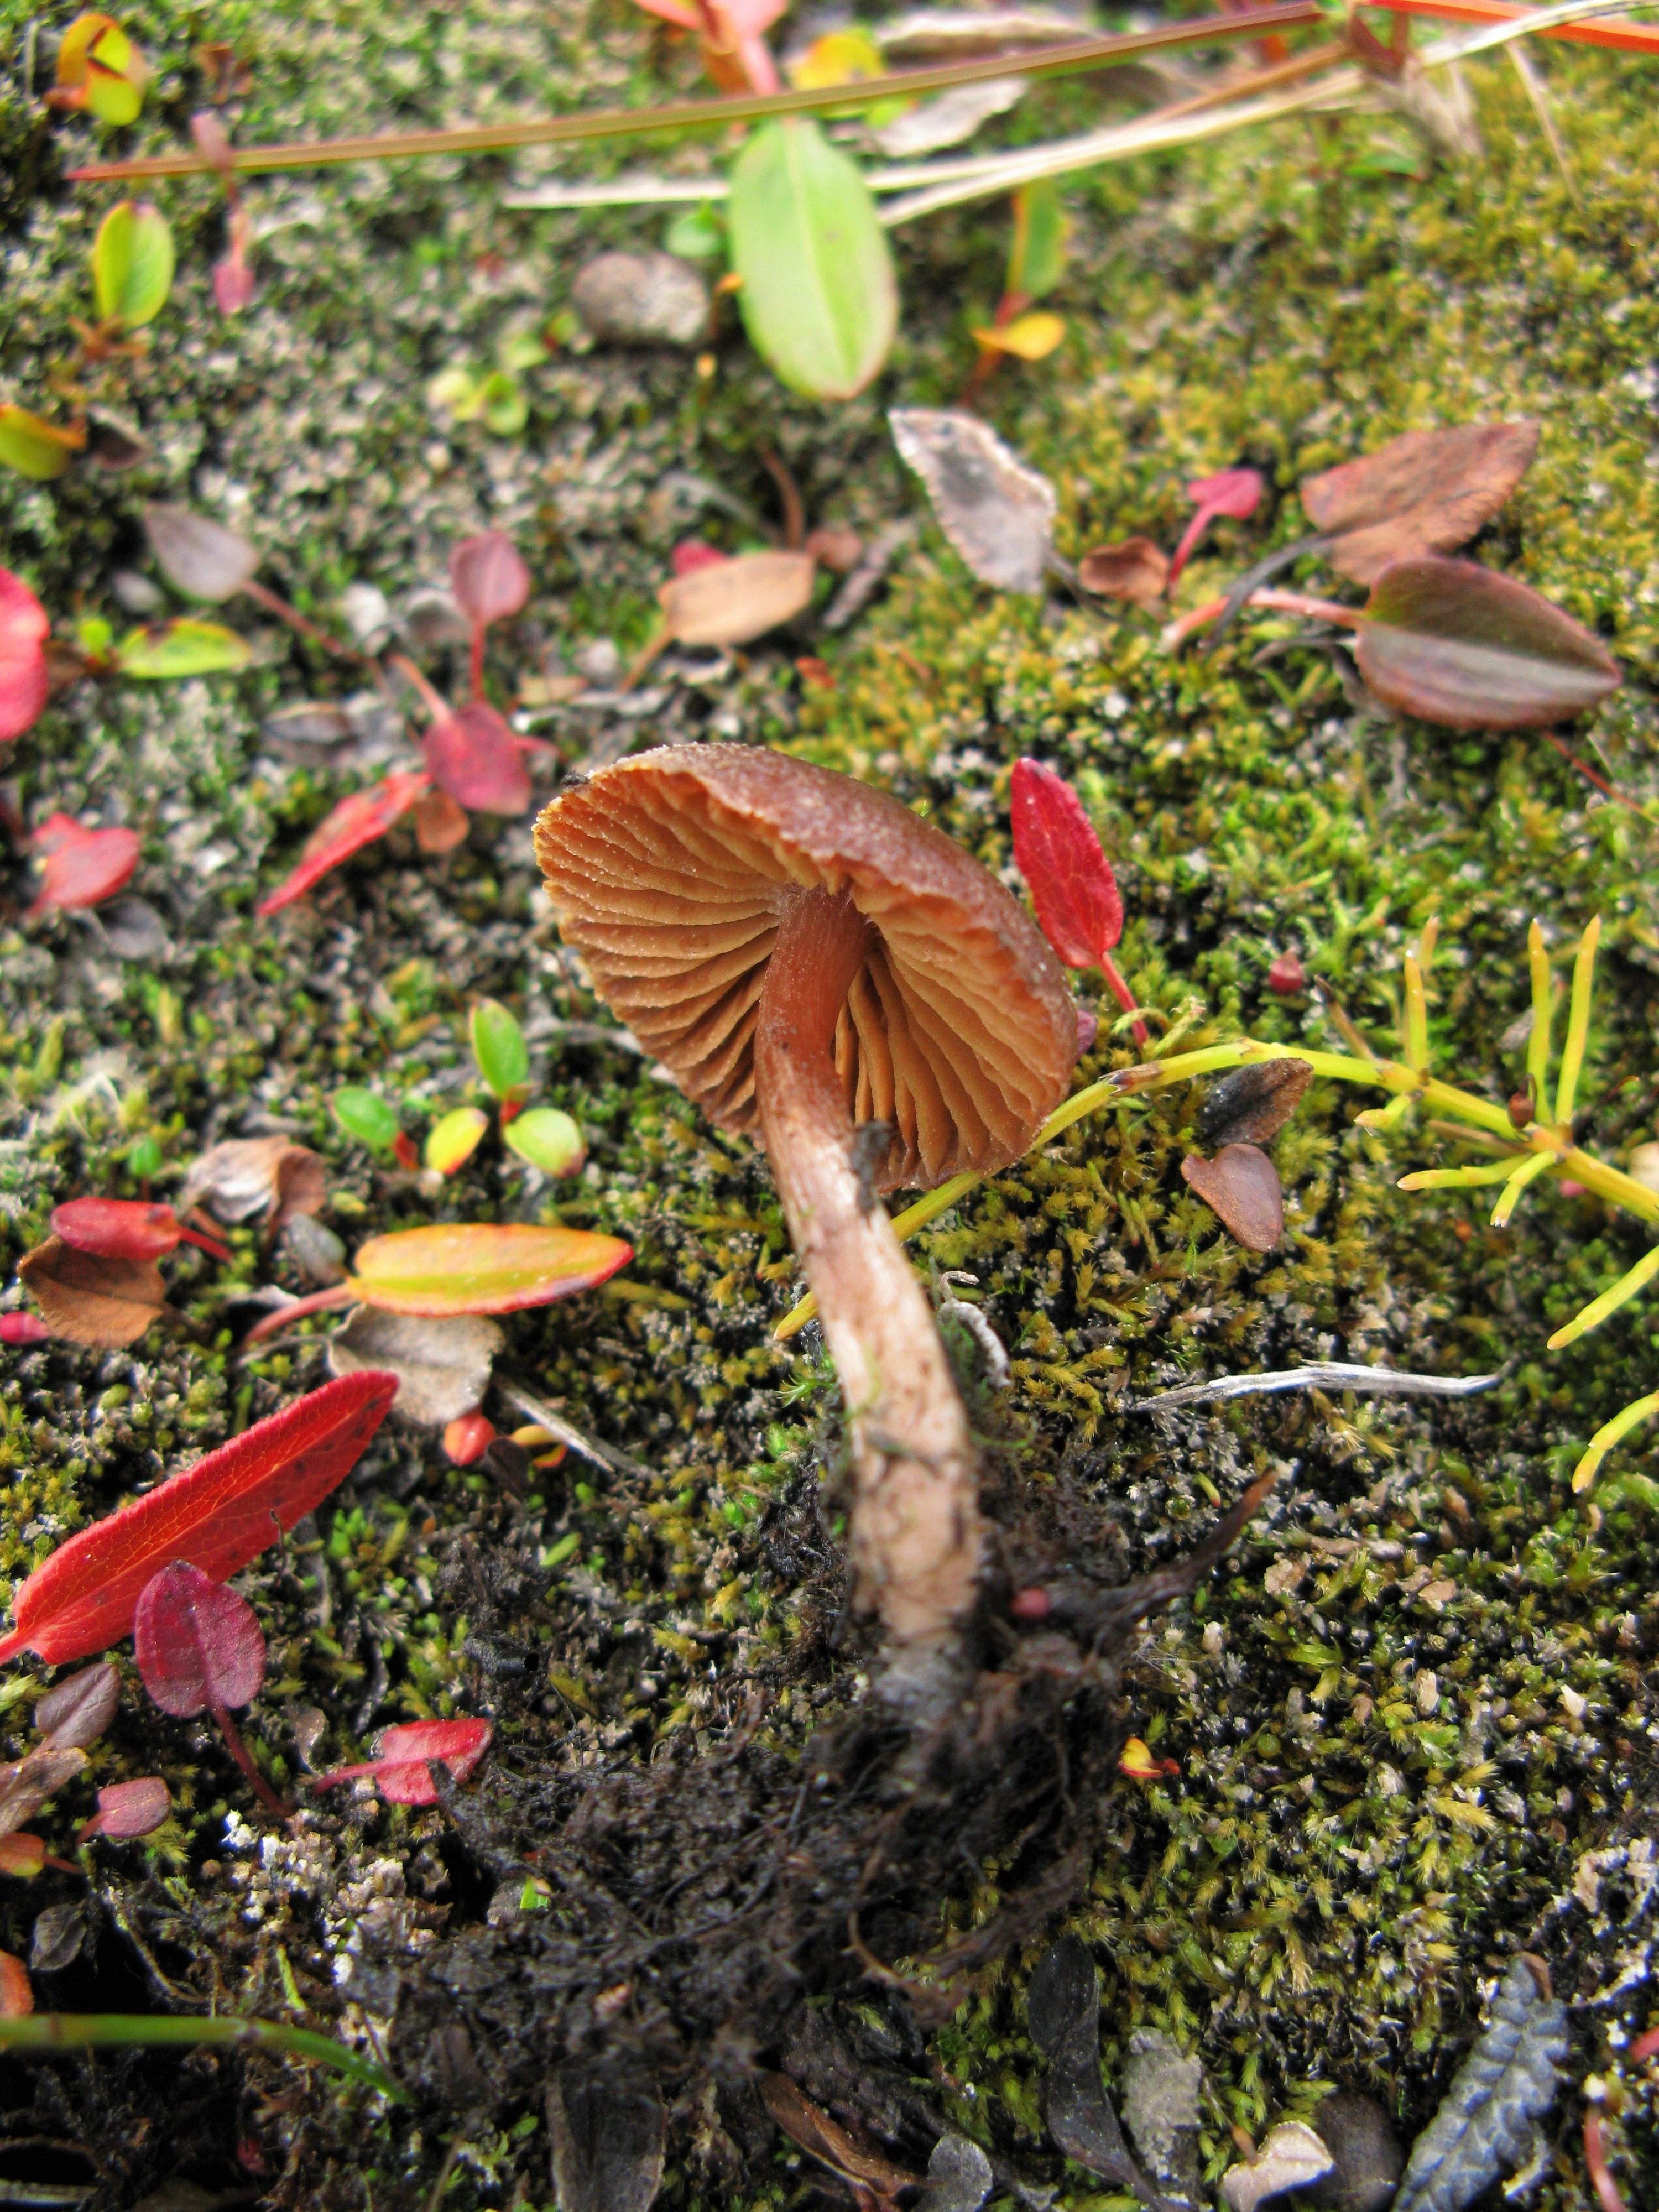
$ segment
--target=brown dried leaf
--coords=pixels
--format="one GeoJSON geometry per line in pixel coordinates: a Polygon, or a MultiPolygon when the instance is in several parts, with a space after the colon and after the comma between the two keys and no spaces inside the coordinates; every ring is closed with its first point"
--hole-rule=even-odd
{"type": "Polygon", "coordinates": [[[1137,535],[1115,544],[1099,547],[1085,556],[1079,568],[1079,580],[1084,589],[1098,597],[1124,600],[1147,608],[1158,603],[1165,593],[1170,564],[1167,555],[1150,538],[1137,535]]]}
{"type": "Polygon", "coordinates": [[[190,598],[213,603],[222,602],[244,586],[258,570],[259,551],[239,534],[184,507],[158,502],[145,508],[143,523],[160,566],[178,589],[190,598]]]}
{"type": "Polygon", "coordinates": [[[771,2071],[759,2075],[760,2095],[775,2123],[800,2148],[838,2173],[874,2190],[879,2197],[890,2199],[898,2191],[916,2185],[923,2178],[897,2166],[861,2144],[825,2111],[811,2100],[785,2075],[771,2071]]]}
{"type": "Polygon", "coordinates": [[[1268,1145],[1287,1122],[1312,1079],[1312,1068],[1304,1060],[1283,1060],[1249,1064],[1217,1080],[1208,1089],[1198,1111],[1195,1127],[1200,1141],[1212,1148],[1231,1144],[1268,1145]]]}
{"type": "Polygon", "coordinates": [[[1300,489],[1304,507],[1321,532],[1334,539],[1328,555],[1339,572],[1368,586],[1391,561],[1431,552],[1449,552],[1466,544],[1505,502],[1535,454],[1540,428],[1535,420],[1499,423],[1468,423],[1449,429],[1405,434],[1370,454],[1304,479],[1300,489]]]}
{"type": "Polygon", "coordinates": [[[614,2061],[602,2065],[572,2063],[559,2068],[550,2080],[547,2100],[553,2178],[561,2212],[647,2212],[663,2176],[665,2115],[655,2087],[647,2077],[614,2061]]]}
{"type": "Polygon", "coordinates": [[[1057,498],[1048,479],[1023,463],[978,416],[964,410],[911,408],[891,410],[888,419],[900,458],[921,478],[946,538],[975,576],[990,586],[1032,595],[1040,593],[1051,553],[1057,498]]]}
{"type": "Polygon", "coordinates": [[[452,851],[466,838],[471,820],[465,810],[447,793],[434,787],[417,800],[412,814],[416,845],[424,854],[438,855],[452,851]]]}
{"type": "Polygon", "coordinates": [[[398,1375],[400,1385],[392,1407],[404,1419],[441,1427],[479,1407],[489,1387],[493,1360],[504,1341],[502,1330],[494,1321],[477,1316],[428,1318],[388,1312],[364,1304],[330,1341],[330,1364],[336,1375],[370,1370],[398,1375]]]}
{"type": "Polygon", "coordinates": [[[1235,1239],[1250,1249],[1264,1252],[1275,1249],[1282,1237],[1284,1225],[1282,1187],[1272,1159],[1255,1144],[1229,1143],[1212,1161],[1190,1154],[1182,1163],[1182,1175],[1195,1193],[1216,1214],[1235,1239]]]}
{"type": "Polygon", "coordinates": [[[82,1771],[88,1763],[84,1752],[76,1747],[52,1748],[40,1747],[21,1760],[0,1767],[0,1836],[21,1828],[57,1790],[82,1771]]]}
{"type": "Polygon", "coordinates": [[[1224,2176],[1220,2188],[1231,2212],[1255,2212],[1257,2205],[1289,2190],[1303,2188],[1332,2171],[1334,2162],[1322,2138],[1304,2122],[1281,2122],[1270,2131],[1254,2160],[1234,2165],[1224,2176]]]}
{"type": "Polygon", "coordinates": [[[697,568],[662,585],[658,593],[671,637],[684,645],[722,647],[746,644],[800,613],[811,600],[816,568],[812,556],[804,551],[775,550],[749,553],[697,568]]]}
{"type": "Polygon", "coordinates": [[[235,1224],[265,1208],[272,1228],[279,1228],[296,1215],[318,1213],[326,1202],[325,1170],[321,1157],[279,1134],[268,1138],[228,1140],[214,1146],[192,1162],[176,1211],[185,1215],[194,1206],[204,1204],[220,1222],[235,1224]]]}
{"type": "Polygon", "coordinates": [[[59,1680],[35,1704],[34,1723],[42,1737],[42,1749],[82,1748],[96,1741],[105,1731],[118,1705],[120,1685],[119,1671],[112,1662],[103,1662],[59,1680]]]}
{"type": "Polygon", "coordinates": [[[154,1262],[117,1259],[79,1252],[54,1235],[22,1258],[18,1274],[33,1295],[54,1337],[102,1349],[118,1349],[137,1340],[158,1316],[165,1305],[165,1288],[154,1262]]]}

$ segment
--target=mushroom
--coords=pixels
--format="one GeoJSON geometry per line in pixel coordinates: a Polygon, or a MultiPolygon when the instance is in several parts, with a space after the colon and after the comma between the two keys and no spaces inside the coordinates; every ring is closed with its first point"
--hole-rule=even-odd
{"type": "Polygon", "coordinates": [[[976,1449],[927,1303],[875,1191],[933,1186],[961,1170],[995,1171],[1018,1157],[1066,1089],[1079,1039],[1075,1009],[1058,963],[1023,908],[977,861],[895,799],[845,776],[762,748],[702,744],[651,750],[604,769],[550,803],[536,823],[535,847],[564,940],[581,952],[598,992],[717,1127],[760,1135],[846,1399],[852,1468],[851,1553],[857,1603],[880,1614],[890,1644],[884,1692],[901,1705],[929,1705],[945,1692],[975,1596],[982,1544],[976,1449]]]}

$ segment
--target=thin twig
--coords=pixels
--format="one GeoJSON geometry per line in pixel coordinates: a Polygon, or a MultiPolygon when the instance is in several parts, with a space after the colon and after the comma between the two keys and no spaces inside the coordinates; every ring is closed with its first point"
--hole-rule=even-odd
{"type": "Polygon", "coordinates": [[[1322,1362],[1292,1369],[1230,1376],[1170,1390],[1127,1406],[1123,1411],[1135,1413],[1160,1412],[1261,1395],[1315,1388],[1355,1391],[1360,1395],[1421,1395],[1457,1398],[1484,1392],[1499,1382],[1500,1372],[1462,1378],[1378,1368],[1343,1362],[1322,1362]]]}

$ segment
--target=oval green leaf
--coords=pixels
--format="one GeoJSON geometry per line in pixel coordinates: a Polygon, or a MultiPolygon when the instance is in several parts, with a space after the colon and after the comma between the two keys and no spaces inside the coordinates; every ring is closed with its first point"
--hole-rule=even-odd
{"type": "Polygon", "coordinates": [[[346,1086],[335,1093],[330,1103],[333,1115],[346,1133],[374,1152],[390,1152],[399,1133],[401,1126],[398,1115],[389,1104],[373,1091],[361,1086],[346,1086]]]}
{"type": "Polygon", "coordinates": [[[17,405],[0,405],[0,463],[33,481],[52,481],[64,472],[74,455],[86,446],[85,430],[57,425],[17,405]]]}
{"type": "Polygon", "coordinates": [[[1376,578],[1358,630],[1356,657],[1364,682],[1385,706],[1452,728],[1509,729],[1553,725],[1584,712],[1617,688],[1623,678],[1618,664],[1598,639],[1532,588],[1470,562],[1425,556],[1394,562],[1376,578]]]}
{"type": "Polygon", "coordinates": [[[541,1305],[598,1285],[632,1259],[632,1246],[615,1238],[556,1225],[465,1224],[414,1228],[375,1237],[360,1249],[349,1288],[356,1297],[384,1310],[429,1316],[504,1312],[541,1305]]]}
{"type": "Polygon", "coordinates": [[[150,323],[159,313],[168,298],[174,270],[174,247],[170,228],[158,209],[149,203],[124,201],[110,210],[100,225],[93,247],[92,265],[97,309],[100,319],[132,330],[150,323]]]}
{"type": "Polygon", "coordinates": [[[734,269],[741,278],[740,303],[749,337],[769,367],[791,388],[819,399],[846,399],[865,388],[882,369],[896,328],[899,295],[890,248],[862,173],[810,118],[787,118],[764,125],[751,137],[733,168],[727,216],[734,269]]]}
{"type": "Polygon", "coordinates": [[[118,647],[116,658],[118,672],[128,677],[152,679],[176,679],[200,674],[240,670],[252,659],[251,648],[245,639],[222,625],[185,618],[132,630],[118,647]]]}
{"type": "Polygon", "coordinates": [[[506,1124],[501,1133],[508,1149],[543,1172],[556,1176],[569,1176],[579,1170],[586,1159],[586,1146],[579,1126],[568,1115],[556,1108],[544,1107],[529,1109],[506,1124]]]}
{"type": "Polygon", "coordinates": [[[523,1095],[529,1084],[529,1054],[523,1030],[510,1010],[490,998],[476,1002],[471,1013],[471,1038],[476,1061],[487,1085],[498,1100],[510,1103],[523,1095]]]}

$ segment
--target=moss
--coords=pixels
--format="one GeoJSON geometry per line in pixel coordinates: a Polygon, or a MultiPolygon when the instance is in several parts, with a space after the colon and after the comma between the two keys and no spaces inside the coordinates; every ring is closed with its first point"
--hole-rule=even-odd
{"type": "MultiPolygon", "coordinates": [[[[1109,2079],[1138,2024],[1201,2050],[1212,2170],[1275,2114],[1370,2084],[1414,2128],[1470,2031],[1478,1981],[1523,1940],[1587,1998],[1611,1972],[1619,1926],[1571,1899],[1589,1853],[1650,1821],[1654,1776],[1652,1513],[1630,1443],[1604,1476],[1599,1513],[1573,1504],[1566,1474],[1590,1431],[1654,1383],[1651,1312],[1552,1358],[1544,1338],[1635,1259],[1641,1238],[1591,1201],[1536,1194],[1504,1233],[1456,1193],[1406,1199],[1392,1188],[1433,1133],[1355,1129],[1352,1103],[1317,1092],[1278,1147],[1291,1232],[1282,1253],[1240,1253],[1176,1174],[1196,1097],[1133,1103],[996,1178],[919,1240],[924,1264],[964,1271],[1013,1361],[1001,1446],[1035,1496],[1065,1478],[1114,1515],[1135,1564],[1170,1557],[1247,1477],[1277,1468],[1275,1498],[1213,1587],[1149,1636],[1134,1690],[1139,1732],[1180,1764],[1169,1783],[1128,1788],[1075,1922],[1106,1977],[1109,2079]],[[1454,1405],[1258,1400],[1158,1425],[1126,1409],[1191,1374],[1344,1356],[1451,1370],[1501,1368],[1491,1397],[1454,1405]]],[[[313,1535],[252,1581],[272,1638],[271,1680],[249,1731],[293,1775],[293,1713],[327,1715],[329,1755],[355,1753],[374,1725],[454,1709],[495,1711],[504,1761],[581,1771],[690,1732],[714,1742],[739,1724],[742,1685],[817,1634],[801,1500],[834,1457],[833,1391],[811,1342],[775,1346],[768,1330],[796,1289],[782,1221],[751,1152],[580,1024],[597,1009],[558,956],[518,829],[481,832],[448,862],[422,861],[400,836],[355,865],[313,914],[251,920],[254,885],[270,880],[340,787],[329,767],[295,769],[260,738],[261,719],[301,696],[331,696],[336,672],[243,611],[259,643],[246,677],[162,689],[85,687],[13,750],[24,808],[110,809],[137,826],[173,951],[155,969],[109,959],[80,925],[0,923],[0,1255],[8,1262],[83,1188],[132,1194],[128,1152],[153,1136],[161,1188],[205,1140],[268,1116],[326,1154],[349,1241],[430,1211],[340,1136],[326,1101],[345,1082],[371,1082],[416,1127],[467,1093],[463,1013],[486,990],[520,1008],[538,1036],[542,1095],[578,1115],[592,1147],[561,1214],[635,1238],[634,1281],[660,1301],[588,1299],[511,1324],[511,1365],[634,1470],[577,1467],[513,1512],[399,1432],[374,1455],[313,1535]]],[[[1649,829],[1534,739],[1356,720],[1320,662],[1255,665],[1261,623],[1208,659],[1170,660],[1144,618],[981,592],[930,530],[883,601],[830,642],[834,690],[797,690],[792,654],[805,641],[758,648],[714,697],[673,690],[641,737],[738,731],[896,789],[997,869],[1009,864],[1006,777],[1022,751],[1076,780],[1108,841],[1132,921],[1122,955],[1141,998],[1173,1018],[1327,1042],[1318,1015],[1267,993],[1273,955],[1291,946],[1385,1042],[1398,1024],[1403,948],[1437,915],[1431,1006],[1440,1064],[1504,1096],[1533,913],[1565,945],[1593,910],[1607,946],[1589,1059],[1594,1143],[1613,1158],[1651,1134],[1659,1107],[1659,901],[1649,829]]],[[[1272,511],[1222,526],[1190,582],[1194,602],[1252,552],[1303,529],[1294,483],[1306,471],[1431,422],[1537,414],[1540,457],[1480,550],[1571,607],[1615,645],[1630,672],[1576,745],[1640,799],[1654,793],[1658,138],[1641,67],[1551,52],[1547,60],[1583,209],[1565,192],[1519,90],[1480,64],[1486,160],[1419,185],[1321,172],[1299,125],[1079,181],[1063,351],[1037,372],[1005,372],[991,395],[1000,424],[1061,491],[1060,548],[1145,530],[1167,541],[1188,476],[1248,459],[1270,474],[1272,511]]],[[[499,164],[297,176],[256,187],[260,298],[234,325],[215,318],[207,290],[222,217],[205,185],[168,187],[180,239],[177,302],[124,403],[155,444],[127,477],[0,485],[0,531],[56,614],[109,612],[144,498],[183,497],[238,521],[270,549],[266,574],[305,608],[324,612],[349,581],[399,596],[487,520],[513,528],[538,590],[498,680],[599,634],[637,641],[669,544],[694,526],[672,472],[697,471],[763,509],[775,444],[816,514],[871,526],[913,492],[883,434],[888,400],[948,398],[971,358],[969,302],[994,290],[1002,212],[970,213],[899,234],[908,319],[893,374],[833,416],[789,400],[762,377],[729,325],[704,383],[675,356],[563,356],[530,377],[525,439],[507,447],[427,410],[427,379],[560,303],[597,240],[631,240],[642,226],[503,212],[499,164]]],[[[395,30],[344,1],[215,11],[256,58],[243,139],[656,95],[667,61],[620,9],[447,8],[400,17],[395,30]]],[[[312,1345],[234,1364],[228,1334],[128,1352],[9,1352],[0,1384],[0,1573],[18,1577],[65,1532],[322,1376],[312,1345]]],[[[275,1935],[251,1935],[216,1856],[239,1801],[206,1733],[162,1726],[131,1703],[90,1778],[166,1772],[179,1826],[153,1847],[169,1942],[235,2005],[288,2004],[275,1935]]],[[[34,398],[82,304],[95,202],[55,182],[92,135],[76,123],[43,137],[9,90],[0,133],[7,283],[0,359],[9,396],[34,398]]],[[[1036,2159],[1040,2070],[1024,2033],[1018,1963],[989,1978],[933,2043],[932,2063],[963,2126],[1036,2159]]],[[[197,99],[189,11],[154,3],[128,19],[161,68],[137,143],[163,143],[197,99]]],[[[501,2202],[515,2172],[545,2192],[533,2112],[469,2140],[453,2201],[501,2202]]],[[[412,1895],[454,1899],[431,1835],[402,1814],[354,1808],[341,1853],[401,1858],[412,1895]]],[[[234,1231],[234,1261],[170,1262],[174,1301],[216,1329],[224,1286],[264,1279],[257,1231],[234,1231]]],[[[445,1190],[453,1217],[536,1209],[549,1195],[488,1147],[445,1190]]],[[[268,1913],[305,2004],[333,2002],[325,1947],[293,1903],[268,1913]]],[[[331,2091],[313,2087],[307,2172],[356,2203],[331,2091]]],[[[1623,2118],[1627,2196],[1650,2195],[1658,2162],[1650,2106],[1633,2096],[1623,2118]]],[[[373,2161],[395,2188],[435,2170],[432,2143],[386,2134],[373,2161]]],[[[813,1723],[810,1683],[786,1687],[762,1741],[797,1746],[813,1723]]],[[[1613,2008],[1580,2015],[1577,2071],[1607,2063],[1613,2008]]],[[[9,1885],[3,1939],[24,1950],[38,1895],[9,1885]]],[[[1571,2152],[1545,2182],[1547,2205],[1588,2201],[1571,2152]]]]}

